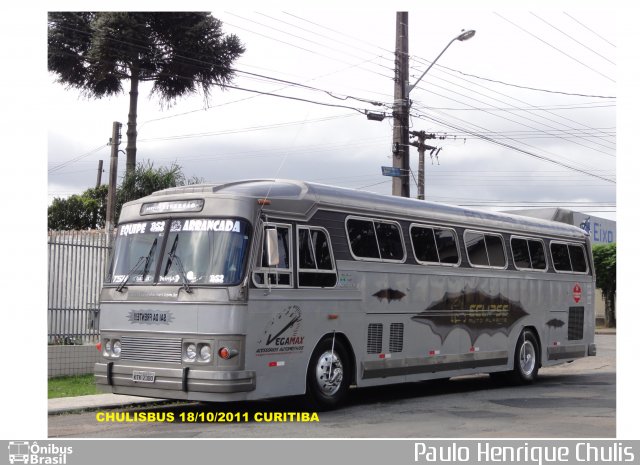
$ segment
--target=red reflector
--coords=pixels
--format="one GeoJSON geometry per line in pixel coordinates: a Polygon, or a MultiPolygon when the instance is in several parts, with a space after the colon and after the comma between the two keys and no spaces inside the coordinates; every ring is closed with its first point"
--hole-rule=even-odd
{"type": "Polygon", "coordinates": [[[101,342],[100,342],[95,345],[95,346],[98,351],[102,351],[102,346],[101,342]]]}
{"type": "Polygon", "coordinates": [[[271,200],[264,198],[260,198],[262,199],[258,199],[257,202],[260,205],[269,205],[271,204],[271,200]]]}
{"type": "Polygon", "coordinates": [[[277,366],[277,362],[269,362],[268,366],[271,367],[275,367],[277,366]]]}
{"type": "Polygon", "coordinates": [[[218,353],[219,353],[220,357],[226,360],[230,358],[231,355],[229,349],[225,347],[224,347],[220,349],[218,353]]]}
{"type": "Polygon", "coordinates": [[[338,315],[336,314],[329,314],[327,318],[331,320],[338,319],[338,315]]]}

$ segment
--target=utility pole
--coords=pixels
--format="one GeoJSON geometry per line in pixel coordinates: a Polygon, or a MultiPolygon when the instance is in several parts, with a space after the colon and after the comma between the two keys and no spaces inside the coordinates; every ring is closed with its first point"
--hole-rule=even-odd
{"type": "Polygon", "coordinates": [[[112,129],[112,136],[110,140],[111,150],[110,167],[108,191],[107,204],[106,221],[105,228],[107,232],[107,244],[110,245],[112,232],[114,226],[116,197],[117,175],[118,155],[119,147],[121,140],[121,130],[122,124],[118,122],[113,122],[112,129]]]}
{"type": "MultiPolygon", "coordinates": [[[[103,160],[99,160],[97,177],[96,184],[96,190],[100,187],[103,167],[103,160]]],[[[96,229],[97,225],[98,207],[96,206],[93,211],[92,214],[92,229],[96,229]]]]}
{"type": "Polygon", "coordinates": [[[419,153],[418,188],[418,194],[417,198],[421,200],[425,200],[425,178],[424,155],[426,149],[433,151],[437,148],[425,144],[426,139],[433,139],[436,137],[434,133],[428,134],[423,130],[421,131],[411,131],[410,134],[418,139],[409,144],[417,148],[419,153]]]}
{"type": "MultiPolygon", "coordinates": [[[[431,63],[413,85],[409,85],[408,22],[408,12],[396,12],[396,37],[393,116],[394,120],[392,154],[393,152],[393,168],[401,174],[393,177],[392,195],[410,197],[410,189],[409,178],[410,174],[409,151],[409,109],[411,105],[409,94],[454,41],[465,41],[475,36],[475,30],[463,31],[451,40],[435,59],[431,63]]],[[[424,196],[424,191],[422,191],[422,199],[424,196]]],[[[424,180],[424,168],[422,171],[424,180]]],[[[424,185],[423,181],[420,185],[424,185]]]]}
{"type": "Polygon", "coordinates": [[[392,194],[396,196],[409,197],[410,191],[409,136],[409,112],[408,89],[409,81],[408,28],[408,12],[396,12],[396,43],[395,56],[394,99],[393,115],[394,119],[393,134],[393,146],[392,151],[393,167],[400,169],[401,176],[392,178],[392,194]]]}
{"type": "Polygon", "coordinates": [[[103,168],[103,160],[99,160],[97,178],[96,185],[96,189],[100,187],[101,183],[102,174],[103,168]]]}

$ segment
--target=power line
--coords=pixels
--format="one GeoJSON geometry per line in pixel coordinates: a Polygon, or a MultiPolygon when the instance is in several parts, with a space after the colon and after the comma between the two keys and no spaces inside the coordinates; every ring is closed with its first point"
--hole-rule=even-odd
{"type": "MultiPolygon", "coordinates": [[[[502,137],[501,134],[494,131],[490,131],[479,125],[467,122],[456,117],[442,112],[435,112],[457,120],[458,120],[487,132],[481,132],[469,129],[463,126],[457,126],[445,120],[433,118],[423,113],[421,115],[445,126],[454,128],[488,141],[496,143],[498,138],[502,137]]],[[[555,158],[567,160],[567,164],[572,162],[571,161],[558,155],[539,148],[527,143],[521,141],[520,144],[535,150],[541,150],[555,158]]],[[[602,171],[595,167],[584,165],[585,164],[577,165],[573,164],[574,167],[579,167],[586,172],[593,173],[602,171]]],[[[515,142],[519,142],[515,139],[510,137],[505,137],[505,139],[515,142]]],[[[418,119],[422,117],[417,114],[418,119]]]]}
{"type": "Polygon", "coordinates": [[[56,165],[48,170],[48,173],[53,173],[67,166],[72,163],[76,162],[108,146],[110,144],[101,144],[101,145],[85,153],[74,158],[56,165]]]}
{"type": "Polygon", "coordinates": [[[614,104],[603,104],[601,105],[577,105],[573,106],[569,105],[555,105],[543,107],[537,107],[533,106],[525,107],[517,107],[513,106],[509,107],[501,107],[469,108],[434,107],[429,107],[431,108],[440,110],[455,111],[489,110],[494,111],[524,111],[528,112],[535,111],[548,111],[584,109],[612,108],[617,106],[614,104]]]}
{"type": "Polygon", "coordinates": [[[193,138],[212,136],[225,135],[249,132],[271,129],[299,125],[303,125],[312,122],[323,122],[353,116],[351,115],[338,115],[334,116],[319,118],[312,120],[295,121],[256,126],[234,129],[213,132],[195,133],[151,138],[141,139],[137,139],[141,142],[144,142],[160,140],[171,140],[193,138]]]}
{"type": "MultiPolygon", "coordinates": [[[[323,89],[292,81],[273,77],[262,74],[245,71],[237,68],[229,67],[230,71],[271,81],[288,84],[288,85],[324,93],[336,99],[345,100],[351,99],[377,106],[390,106],[392,105],[372,100],[345,94],[341,94],[323,89]]],[[[174,52],[178,51],[181,53],[173,53],[174,57],[190,61],[193,64],[200,64],[210,66],[215,64],[209,61],[183,55],[184,51],[174,50],[174,52]]],[[[110,41],[132,46],[141,49],[145,48],[135,43],[109,37],[106,38],[110,41]]],[[[87,35],[89,33],[73,28],[62,25],[62,28],[87,35]]],[[[232,87],[227,84],[218,84],[222,87],[232,87]]],[[[74,56],[75,54],[67,51],[67,55],[74,56]]],[[[312,53],[317,53],[310,50],[303,49],[312,53]]],[[[174,73],[173,76],[184,77],[174,73]]],[[[346,64],[353,65],[351,63],[346,64]]],[[[269,36],[264,36],[270,38],[269,36]]],[[[115,64],[115,62],[110,63],[115,64]]]]}
{"type": "MultiPolygon", "coordinates": [[[[505,97],[513,101],[529,106],[534,106],[526,101],[506,94],[490,88],[481,84],[472,82],[467,79],[457,76],[455,76],[451,73],[446,71],[442,71],[446,74],[456,78],[468,83],[505,97]]],[[[594,129],[589,126],[575,120],[566,116],[558,114],[552,111],[544,111],[544,112],[555,117],[572,123],[578,124],[584,127],[590,129],[594,129]]],[[[569,127],[568,125],[557,120],[547,117],[543,119],[545,119],[564,126],[569,127]]],[[[439,72],[442,70],[437,70],[439,72]]]]}
{"type": "MultiPolygon", "coordinates": [[[[570,170],[582,173],[602,180],[611,183],[615,183],[614,180],[601,176],[593,172],[588,171],[544,156],[515,146],[514,145],[505,143],[480,134],[477,134],[472,131],[467,131],[469,133],[489,142],[511,149],[534,158],[561,166],[570,170]]],[[[425,116],[424,119],[428,119],[464,132],[467,132],[463,129],[454,125],[440,121],[432,117],[425,116]]],[[[421,117],[419,114],[417,117],[421,117]]]]}
{"type": "MultiPolygon", "coordinates": [[[[473,78],[499,84],[533,91],[572,96],[592,98],[615,99],[615,96],[607,96],[579,93],[564,91],[546,89],[507,82],[467,73],[437,63],[434,68],[443,68],[473,78]]],[[[393,55],[395,52],[357,37],[352,36],[309,20],[287,12],[282,12],[285,14],[327,30],[341,35],[348,38],[364,43],[372,47],[393,55]]],[[[430,64],[431,62],[416,55],[410,55],[414,59],[419,59],[430,64]]],[[[387,59],[393,61],[393,59],[389,58],[387,59]]]]}
{"type": "MultiPolygon", "coordinates": [[[[549,134],[546,130],[537,128],[530,125],[507,117],[502,115],[494,115],[489,111],[483,110],[484,113],[491,114],[496,117],[503,119],[528,128],[549,134]]],[[[586,145],[574,140],[566,139],[561,136],[556,134],[555,137],[556,137],[598,152],[608,156],[613,156],[613,155],[593,147],[586,145]]],[[[416,88],[456,102],[468,105],[472,108],[479,108],[466,103],[438,93],[418,86],[416,88]]],[[[433,83],[431,85],[472,100],[485,104],[487,103],[480,100],[443,87],[433,83]]],[[[555,128],[545,123],[538,122],[524,116],[518,115],[510,111],[506,112],[512,114],[515,116],[537,124],[541,124],[553,129],[555,128]]],[[[603,145],[593,141],[589,141],[597,145],[603,145]]],[[[609,149],[611,147],[602,146],[609,149]]]]}
{"type": "Polygon", "coordinates": [[[612,82],[615,82],[615,80],[598,71],[592,67],[586,64],[567,53],[556,47],[543,39],[532,33],[508,19],[496,12],[494,14],[526,33],[566,56],[572,60],[580,64],[594,72],[598,74],[612,82]]]}
{"type": "Polygon", "coordinates": [[[612,64],[615,65],[613,61],[602,55],[573,37],[555,26],[539,16],[532,12],[530,14],[567,37],[578,44],[595,54],[612,64]]]}
{"type": "Polygon", "coordinates": [[[563,12],[564,14],[583,27],[601,39],[609,44],[614,47],[616,47],[617,46],[593,30],[582,23],[572,16],[565,12],[563,12]]]}
{"type": "MultiPolygon", "coordinates": [[[[244,28],[227,22],[224,23],[231,26],[274,41],[279,42],[298,49],[326,58],[343,63],[352,64],[344,60],[339,59],[334,56],[327,55],[320,52],[316,51],[293,44],[289,42],[285,41],[263,34],[257,32],[253,30],[244,28]]],[[[393,77],[371,70],[365,68],[361,68],[365,71],[384,77],[384,78],[392,81],[393,77]]]]}
{"type": "MultiPolygon", "coordinates": [[[[353,44],[338,40],[333,37],[327,36],[311,30],[307,29],[295,24],[290,23],[281,19],[275,18],[267,15],[263,13],[257,13],[274,21],[280,22],[293,27],[314,35],[330,40],[337,43],[341,45],[350,47],[368,54],[371,54],[371,52],[359,47],[354,46],[353,44]]],[[[393,67],[386,66],[376,63],[380,67],[382,67],[388,70],[395,71],[393,67]]],[[[320,45],[333,50],[337,50],[342,53],[346,53],[343,50],[339,50],[325,45],[319,44],[320,45]]],[[[374,58],[384,58],[382,55],[378,55],[374,58]]],[[[305,38],[297,36],[293,36],[300,38],[304,40],[310,40],[305,38]]],[[[393,59],[385,58],[390,61],[393,63],[393,59]]],[[[359,58],[359,57],[349,54],[352,56],[359,58]]]]}
{"type": "Polygon", "coordinates": [[[436,64],[434,68],[444,68],[460,74],[477,79],[500,84],[507,86],[528,90],[547,93],[590,98],[611,99],[616,99],[616,96],[606,96],[589,94],[577,93],[562,91],[545,89],[522,85],[507,82],[466,73],[443,65],[436,64]]]}

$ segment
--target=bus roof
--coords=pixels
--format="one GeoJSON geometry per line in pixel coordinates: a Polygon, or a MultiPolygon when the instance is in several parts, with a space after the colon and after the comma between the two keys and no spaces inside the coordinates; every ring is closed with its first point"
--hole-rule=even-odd
{"type": "Polygon", "coordinates": [[[201,184],[163,189],[133,203],[161,201],[158,197],[167,196],[174,198],[184,198],[186,194],[203,196],[242,197],[271,200],[271,205],[264,207],[263,212],[270,214],[280,213],[296,217],[308,217],[320,208],[345,211],[358,215],[392,218],[405,218],[414,221],[435,221],[472,227],[483,227],[495,229],[505,229],[521,233],[534,233],[548,235],[558,235],[580,240],[587,238],[587,234],[578,227],[558,222],[510,214],[486,211],[415,199],[380,194],[302,181],[282,179],[254,179],[218,184],[201,184]]]}

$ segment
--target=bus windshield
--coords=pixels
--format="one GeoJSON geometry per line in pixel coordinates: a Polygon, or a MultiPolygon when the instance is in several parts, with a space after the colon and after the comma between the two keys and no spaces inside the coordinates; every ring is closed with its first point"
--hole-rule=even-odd
{"type": "Polygon", "coordinates": [[[244,220],[235,219],[200,218],[196,219],[176,219],[130,223],[119,225],[109,272],[106,277],[106,283],[134,285],[139,284],[231,285],[237,285],[242,280],[249,243],[249,223],[244,220]]]}

